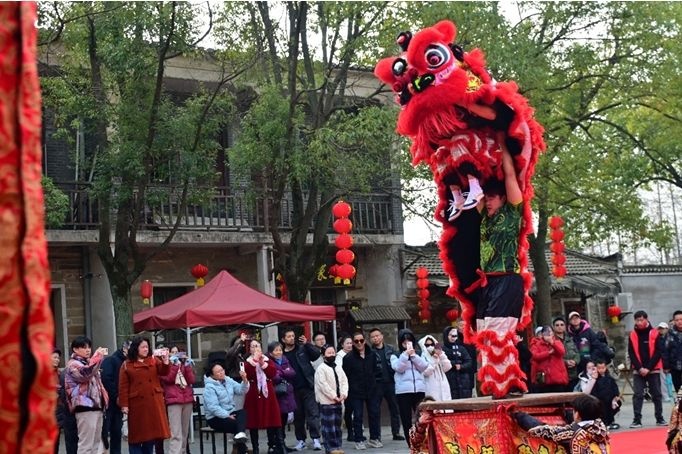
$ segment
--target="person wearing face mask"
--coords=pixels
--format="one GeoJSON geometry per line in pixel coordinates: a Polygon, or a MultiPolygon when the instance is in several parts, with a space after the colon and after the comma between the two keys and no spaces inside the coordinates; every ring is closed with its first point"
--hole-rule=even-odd
{"type": "Polygon", "coordinates": [[[443,350],[453,367],[445,373],[449,383],[451,399],[472,398],[473,380],[473,376],[472,372],[475,366],[467,348],[461,341],[457,327],[449,326],[444,329],[443,336],[443,350]]]}
{"type": "Polygon", "coordinates": [[[327,344],[322,348],[323,362],[316,370],[314,379],[315,385],[315,398],[320,405],[321,431],[326,454],[342,454],[342,433],[341,428],[343,403],[348,395],[348,380],[341,364],[336,363],[336,352],[333,346],[327,344]]]}
{"type": "Polygon", "coordinates": [[[430,335],[426,335],[418,341],[422,351],[422,357],[428,365],[423,373],[425,384],[425,394],[434,398],[435,401],[443,401],[451,399],[450,387],[446,374],[452,367],[451,362],[443,351],[442,345],[438,343],[434,337],[430,335]]]}

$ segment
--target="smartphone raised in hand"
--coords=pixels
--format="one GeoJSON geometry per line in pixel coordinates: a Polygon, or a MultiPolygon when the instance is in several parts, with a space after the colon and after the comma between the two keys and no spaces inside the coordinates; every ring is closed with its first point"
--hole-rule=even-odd
{"type": "Polygon", "coordinates": [[[240,372],[245,372],[245,368],[244,363],[245,362],[241,361],[239,363],[239,368],[240,372]]]}

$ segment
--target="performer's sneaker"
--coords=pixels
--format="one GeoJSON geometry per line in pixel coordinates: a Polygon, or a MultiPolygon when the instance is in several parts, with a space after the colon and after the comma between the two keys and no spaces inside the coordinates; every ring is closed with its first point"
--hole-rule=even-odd
{"type": "Polygon", "coordinates": [[[394,434],[393,436],[393,440],[396,441],[404,441],[405,439],[406,438],[399,434],[394,434]]]}
{"type": "Polygon", "coordinates": [[[640,420],[633,420],[633,421],[629,426],[629,428],[641,428],[642,426],[642,424],[640,420]]]}
{"type": "Polygon", "coordinates": [[[656,423],[657,426],[667,426],[668,424],[668,422],[663,419],[659,419],[661,420],[657,420],[656,423]]]}
{"type": "Polygon", "coordinates": [[[465,195],[459,191],[451,191],[452,199],[449,199],[448,216],[448,221],[453,222],[461,213],[463,208],[462,208],[465,203],[465,195]]]}
{"type": "Polygon", "coordinates": [[[463,210],[468,210],[476,207],[481,200],[483,199],[484,195],[483,191],[477,190],[475,191],[471,191],[467,193],[462,193],[466,195],[466,199],[463,204],[462,207],[463,210]]]}

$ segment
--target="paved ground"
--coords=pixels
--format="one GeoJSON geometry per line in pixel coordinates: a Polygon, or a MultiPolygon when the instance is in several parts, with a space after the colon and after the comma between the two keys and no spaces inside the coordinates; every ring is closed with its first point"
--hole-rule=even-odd
{"type": "MultiPolygon", "coordinates": [[[[368,448],[366,452],[370,454],[409,453],[407,446],[405,441],[392,441],[390,426],[384,426],[382,429],[382,440],[384,444],[384,448],[368,448]]],[[[632,396],[626,393],[625,398],[625,402],[620,412],[616,417],[616,422],[622,426],[618,431],[633,430],[642,430],[640,429],[629,429],[628,427],[633,418],[632,396]]],[[[647,428],[656,427],[655,422],[653,404],[645,400],[642,411],[642,418],[643,428],[647,428]]],[[[664,418],[668,421],[672,408],[672,403],[668,402],[663,402],[663,409],[664,418]]],[[[347,453],[357,452],[354,447],[354,443],[345,441],[345,432],[343,448],[347,453]]],[[[287,432],[287,446],[293,446],[295,443],[295,437],[292,430],[287,432]]],[[[222,435],[216,436],[217,454],[223,454],[222,445],[222,435]]],[[[193,454],[199,454],[199,440],[195,439],[194,443],[190,444],[190,449],[193,454]]],[[[211,453],[210,441],[204,441],[204,452],[208,454],[211,453]]],[[[261,434],[261,446],[265,445],[267,439],[263,431],[261,434]]],[[[304,452],[311,453],[318,452],[322,453],[322,451],[315,451],[309,446],[304,452]]],[[[65,454],[63,439],[60,445],[60,454],[65,454]]],[[[123,453],[128,454],[127,445],[124,441],[123,446],[123,453]]],[[[228,442],[228,453],[231,452],[231,446],[228,442]]],[[[261,448],[261,453],[265,453],[267,449],[261,448]]],[[[663,443],[664,439],[659,441],[663,443]]]]}

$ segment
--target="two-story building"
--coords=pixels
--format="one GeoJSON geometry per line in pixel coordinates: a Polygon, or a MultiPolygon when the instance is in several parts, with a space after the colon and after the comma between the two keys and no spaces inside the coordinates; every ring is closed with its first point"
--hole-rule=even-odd
{"type": "MultiPolygon", "coordinates": [[[[225,151],[234,142],[233,134],[227,129],[219,138],[222,146],[216,164],[219,180],[208,203],[188,206],[182,213],[173,198],[146,203],[147,216],[137,235],[137,241],[144,252],[162,243],[176,219],[180,218],[179,230],[170,245],[150,262],[132,289],[134,312],[145,308],[139,295],[140,283],[149,279],[153,284],[152,306],[162,304],[193,289],[195,284],[189,270],[200,262],[209,268],[208,280],[220,270],[227,270],[244,283],[271,295],[275,294],[271,234],[268,230],[269,206],[268,201],[247,196],[243,187],[231,174],[225,151]]],[[[50,111],[44,113],[43,171],[69,196],[69,212],[63,224],[47,231],[52,281],[52,303],[56,324],[56,346],[66,351],[72,337],[84,334],[90,336],[95,344],[114,348],[116,343],[114,313],[108,278],[97,252],[99,219],[97,201],[91,194],[81,162],[92,154],[86,135],[74,130],[72,142],[55,137],[55,127],[50,111]]],[[[401,278],[398,249],[403,245],[403,223],[398,183],[395,193],[362,194],[351,199],[354,245],[357,275],[350,286],[337,285],[321,279],[310,291],[311,304],[332,304],[338,307],[338,320],[346,320],[349,306],[390,305],[401,298],[401,278]]],[[[165,88],[181,97],[196,90],[199,83],[208,86],[216,80],[218,73],[208,60],[189,60],[178,56],[170,61],[166,71],[165,88]]],[[[207,352],[225,348],[226,337],[224,328],[216,335],[198,333],[192,337],[192,350],[199,357],[207,352]]],[[[354,71],[347,90],[350,96],[362,97],[376,90],[378,84],[370,72],[354,71]]],[[[279,225],[282,232],[291,231],[291,202],[285,199],[279,225]]],[[[160,333],[156,340],[166,344],[185,341],[181,333],[160,333]]],[[[330,226],[332,249],[334,233],[330,226]]],[[[50,69],[42,64],[43,74],[50,69]]],[[[335,250],[330,250],[330,265],[335,250]]]]}

